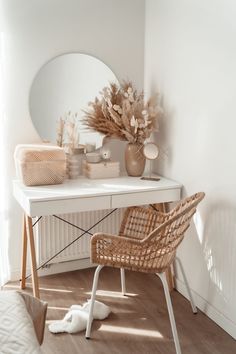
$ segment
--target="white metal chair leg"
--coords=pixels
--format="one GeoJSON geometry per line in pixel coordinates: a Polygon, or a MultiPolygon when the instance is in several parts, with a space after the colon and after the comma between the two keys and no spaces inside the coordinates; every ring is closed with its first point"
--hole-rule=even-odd
{"type": "Polygon", "coordinates": [[[183,266],[181,261],[177,256],[175,259],[178,263],[183,277],[189,298],[191,304],[192,310],[194,314],[197,314],[197,308],[194,302],[188,282],[183,266]]]}
{"type": "Polygon", "coordinates": [[[126,293],[126,287],[125,276],[125,272],[124,268],[121,268],[120,271],[121,279],[121,283],[122,295],[125,295],[126,293]]]}
{"type": "Polygon", "coordinates": [[[91,301],[90,306],[89,315],[87,324],[86,333],[85,335],[86,339],[90,339],[91,328],[93,317],[93,311],[96,294],[97,287],[99,275],[100,272],[103,267],[102,265],[99,265],[96,269],[94,276],[92,289],[92,293],[90,303],[91,301]]]}
{"type": "Polygon", "coordinates": [[[172,305],[170,295],[165,273],[157,273],[157,274],[161,280],[163,285],[168,310],[171,326],[174,340],[176,352],[177,354],[181,354],[181,350],[180,346],[179,341],[177,330],[174,315],[172,305]]]}

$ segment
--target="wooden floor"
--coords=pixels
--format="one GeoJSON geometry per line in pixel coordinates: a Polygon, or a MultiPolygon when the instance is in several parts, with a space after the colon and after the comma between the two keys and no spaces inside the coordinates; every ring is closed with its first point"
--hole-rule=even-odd
{"type": "MultiPolygon", "coordinates": [[[[128,296],[122,297],[120,293],[120,281],[118,269],[105,268],[101,271],[100,280],[98,285],[99,293],[98,299],[111,307],[112,312],[106,320],[93,322],[92,339],[86,340],[84,336],[85,332],[72,335],[66,334],[51,334],[46,327],[44,342],[42,348],[45,354],[65,353],[70,354],[140,354],[175,354],[175,350],[162,286],[159,279],[154,275],[131,272],[126,273],[128,296]]],[[[201,312],[193,316],[189,302],[177,292],[173,291],[171,295],[183,354],[231,354],[236,353],[236,341],[201,312]]],[[[53,319],[62,319],[69,308],[73,304],[82,304],[90,297],[94,268],[40,278],[40,288],[41,298],[48,302],[47,324],[53,319]]]]}

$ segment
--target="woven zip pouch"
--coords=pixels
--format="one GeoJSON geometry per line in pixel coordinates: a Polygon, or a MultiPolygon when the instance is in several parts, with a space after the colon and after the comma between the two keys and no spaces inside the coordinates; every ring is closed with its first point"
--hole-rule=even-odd
{"type": "Polygon", "coordinates": [[[15,154],[14,155],[18,178],[20,178],[25,185],[28,186],[62,184],[66,177],[66,157],[65,153],[63,149],[56,146],[47,145],[41,144],[37,145],[30,144],[26,145],[18,145],[15,150],[15,154]]]}

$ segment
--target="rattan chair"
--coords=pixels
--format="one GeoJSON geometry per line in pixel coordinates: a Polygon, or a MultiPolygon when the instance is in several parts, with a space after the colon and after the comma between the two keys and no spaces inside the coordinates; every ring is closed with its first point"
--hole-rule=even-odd
{"type": "MultiPolygon", "coordinates": [[[[90,338],[92,320],[93,318],[93,308],[95,299],[99,273],[103,266],[108,266],[117,268],[121,268],[121,274],[122,292],[125,293],[125,286],[124,269],[142,272],[158,274],[163,284],[176,350],[176,354],[181,354],[181,352],[172,306],[167,282],[165,272],[171,265],[176,255],[176,250],[181,241],[183,240],[184,234],[190,224],[191,219],[195,212],[198,204],[204,197],[205,193],[201,192],[183,200],[173,209],[167,213],[162,213],[150,208],[140,207],[131,207],[126,210],[121,226],[119,235],[112,235],[101,233],[94,234],[91,240],[91,259],[93,263],[99,264],[95,272],[92,291],[90,312],[86,332],[86,339],[90,338]]],[[[187,286],[192,306],[193,312],[196,312],[196,308],[193,302],[188,285],[187,286]]],[[[185,274],[183,273],[184,280],[186,280],[185,274]]],[[[180,267],[181,271],[184,268],[180,267]]]]}

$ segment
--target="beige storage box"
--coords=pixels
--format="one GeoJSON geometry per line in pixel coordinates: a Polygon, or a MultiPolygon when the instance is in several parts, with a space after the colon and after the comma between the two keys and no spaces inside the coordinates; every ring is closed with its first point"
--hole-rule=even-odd
{"type": "Polygon", "coordinates": [[[115,161],[111,161],[105,162],[104,161],[97,163],[90,163],[86,161],[83,161],[83,172],[86,177],[92,179],[97,179],[112,178],[119,177],[120,173],[120,166],[119,162],[115,161]]]}
{"type": "Polygon", "coordinates": [[[63,149],[54,145],[40,144],[25,144],[23,145],[17,145],[14,155],[17,173],[17,177],[21,179],[24,184],[28,186],[62,184],[66,177],[66,157],[65,153],[63,149]]]}

